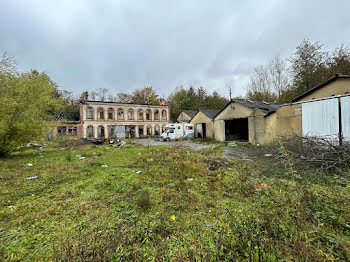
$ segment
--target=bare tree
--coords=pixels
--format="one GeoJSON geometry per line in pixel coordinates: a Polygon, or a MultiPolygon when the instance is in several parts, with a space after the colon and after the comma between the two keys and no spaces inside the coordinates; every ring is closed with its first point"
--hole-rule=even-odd
{"type": "Polygon", "coordinates": [[[272,87],[273,90],[277,93],[278,97],[278,99],[280,99],[283,92],[287,90],[289,86],[289,82],[288,71],[285,62],[278,56],[277,56],[269,63],[268,67],[270,75],[270,80],[272,87]]]}
{"type": "Polygon", "coordinates": [[[257,66],[259,67],[254,68],[254,75],[252,75],[248,84],[247,89],[247,98],[258,101],[274,102],[276,100],[276,96],[272,87],[270,72],[268,67],[261,66],[257,66]]]}
{"type": "Polygon", "coordinates": [[[131,103],[132,101],[132,95],[128,93],[117,93],[117,102],[124,103],[131,103]]]}

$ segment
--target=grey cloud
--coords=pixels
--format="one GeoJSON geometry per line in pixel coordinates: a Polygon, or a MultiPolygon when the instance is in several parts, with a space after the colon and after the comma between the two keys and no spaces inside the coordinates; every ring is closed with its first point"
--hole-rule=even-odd
{"type": "Polygon", "coordinates": [[[228,0],[176,1],[109,1],[77,0],[73,1],[15,0],[5,0],[0,2],[0,53],[6,51],[17,60],[18,64],[24,69],[36,68],[47,72],[65,89],[72,91],[77,95],[84,90],[92,90],[104,86],[115,92],[128,92],[146,85],[152,85],[162,95],[166,96],[178,85],[197,87],[201,85],[227,96],[230,86],[235,96],[244,94],[247,81],[255,66],[266,63],[276,55],[289,56],[302,39],[307,38],[324,43],[326,48],[332,49],[343,43],[350,47],[348,19],[347,11],[350,7],[349,0],[339,0],[336,7],[333,1],[320,0],[304,1],[282,1],[278,0],[262,1],[232,1],[228,0]]]}

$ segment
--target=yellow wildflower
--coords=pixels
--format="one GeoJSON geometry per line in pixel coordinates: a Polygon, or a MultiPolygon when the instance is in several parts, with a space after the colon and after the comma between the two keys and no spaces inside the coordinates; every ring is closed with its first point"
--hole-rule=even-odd
{"type": "Polygon", "coordinates": [[[175,221],[175,216],[173,214],[171,217],[171,220],[175,221]]]}

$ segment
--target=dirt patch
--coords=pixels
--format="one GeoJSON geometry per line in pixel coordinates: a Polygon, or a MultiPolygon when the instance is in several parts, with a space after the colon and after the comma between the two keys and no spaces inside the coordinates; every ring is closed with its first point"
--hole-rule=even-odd
{"type": "Polygon", "coordinates": [[[206,161],[208,166],[208,168],[211,172],[212,171],[219,169],[221,167],[225,166],[229,166],[230,164],[230,162],[224,159],[220,158],[216,158],[214,159],[209,159],[206,161]]]}

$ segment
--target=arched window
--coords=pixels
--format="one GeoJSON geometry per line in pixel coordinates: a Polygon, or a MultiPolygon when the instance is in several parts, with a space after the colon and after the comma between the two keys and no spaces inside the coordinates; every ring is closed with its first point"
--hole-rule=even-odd
{"type": "Polygon", "coordinates": [[[155,133],[155,136],[159,136],[159,129],[160,129],[159,125],[155,125],[154,129],[155,133]]]}
{"type": "Polygon", "coordinates": [[[87,137],[91,138],[94,137],[94,133],[93,126],[88,126],[87,129],[87,137]]]}
{"type": "Polygon", "coordinates": [[[159,120],[159,111],[157,110],[155,110],[154,115],[154,120],[159,120]]]}
{"type": "Polygon", "coordinates": [[[114,118],[114,112],[113,108],[109,108],[108,111],[108,120],[113,120],[114,118]]]}
{"type": "Polygon", "coordinates": [[[87,119],[94,119],[94,111],[92,107],[88,107],[87,110],[87,119]]]}
{"type": "Polygon", "coordinates": [[[119,110],[118,108],[118,120],[124,120],[124,111],[121,107],[119,110]]]}
{"type": "Polygon", "coordinates": [[[151,136],[152,134],[152,129],[151,125],[147,125],[147,129],[146,127],[147,131],[146,129],[147,135],[147,136],[151,136]]]}
{"type": "Polygon", "coordinates": [[[103,126],[99,126],[98,129],[98,137],[100,138],[104,138],[105,136],[104,127],[103,126]]]}
{"type": "Polygon", "coordinates": [[[108,137],[114,137],[115,135],[115,130],[114,126],[108,126],[108,137]]]}
{"type": "Polygon", "coordinates": [[[147,121],[152,120],[152,111],[149,109],[147,109],[146,112],[146,120],[149,120],[147,121]]]}
{"type": "Polygon", "coordinates": [[[167,114],[166,110],[162,110],[162,120],[165,121],[167,120],[167,114]]]}
{"type": "Polygon", "coordinates": [[[98,120],[104,120],[104,112],[103,108],[98,108],[98,120]]]}
{"type": "Polygon", "coordinates": [[[128,120],[133,120],[134,118],[134,110],[133,109],[129,109],[128,112],[128,120]]]}
{"type": "Polygon", "coordinates": [[[144,113],[142,109],[139,109],[138,112],[138,120],[143,121],[144,119],[144,113]]]}
{"type": "Polygon", "coordinates": [[[165,125],[162,125],[162,133],[166,132],[165,131],[165,125]]]}
{"type": "Polygon", "coordinates": [[[144,126],[140,125],[139,127],[138,125],[139,137],[143,137],[144,135],[144,126]]]}

